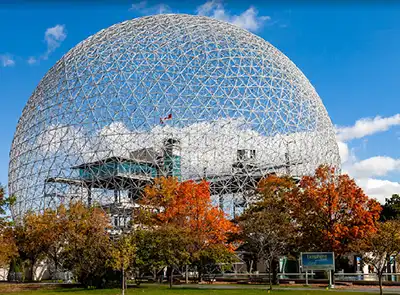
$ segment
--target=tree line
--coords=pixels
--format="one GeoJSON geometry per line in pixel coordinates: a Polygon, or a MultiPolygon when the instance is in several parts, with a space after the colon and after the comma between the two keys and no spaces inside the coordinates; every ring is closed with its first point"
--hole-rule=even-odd
{"type": "Polygon", "coordinates": [[[294,257],[303,251],[335,251],[337,264],[346,253],[356,253],[367,263],[374,266],[382,287],[382,275],[389,260],[398,256],[400,249],[400,197],[395,195],[382,206],[375,200],[368,198],[348,175],[340,175],[333,167],[321,166],[310,176],[304,176],[298,181],[286,176],[270,175],[260,181],[256,190],[252,193],[255,200],[238,218],[231,219],[220,209],[212,204],[208,182],[179,181],[175,178],[158,178],[144,189],[143,196],[133,214],[130,230],[116,235],[111,234],[110,216],[98,206],[87,207],[81,201],[38,212],[26,212],[19,222],[13,222],[9,216],[5,216],[5,208],[15,202],[15,197],[6,197],[3,188],[0,192],[0,205],[2,216],[0,223],[0,264],[4,267],[11,265],[11,270],[30,269],[32,279],[37,262],[45,261],[53,266],[53,270],[71,271],[79,282],[87,286],[103,287],[109,283],[120,280],[123,291],[128,277],[134,277],[139,280],[143,274],[154,273],[166,268],[168,279],[172,287],[176,271],[189,265],[196,268],[197,278],[200,282],[213,264],[227,267],[237,261],[235,250],[246,253],[249,264],[248,271],[253,272],[256,262],[264,262],[270,274],[270,289],[277,280],[279,258],[283,256],[294,257]]]}
{"type": "MultiPolygon", "coordinates": [[[[196,183],[192,181],[179,182],[176,178],[156,178],[153,184],[145,188],[139,207],[133,213],[133,222],[128,231],[113,235],[110,216],[98,206],[87,207],[81,202],[73,202],[67,206],[61,205],[54,209],[50,208],[40,212],[28,211],[19,222],[12,222],[10,217],[4,216],[1,223],[0,260],[1,266],[6,267],[11,263],[11,271],[20,271],[24,273],[24,269],[29,269],[30,273],[29,277],[34,279],[34,273],[38,263],[44,261],[53,267],[53,272],[62,271],[71,271],[78,282],[88,286],[103,287],[121,277],[123,286],[125,286],[127,273],[138,279],[144,274],[167,268],[169,281],[172,286],[174,272],[179,268],[186,265],[196,266],[200,281],[209,264],[232,263],[235,258],[234,251],[236,247],[230,236],[238,232],[238,226],[228,219],[218,207],[212,205],[207,181],[196,183]]],[[[2,189],[1,197],[3,210],[6,205],[11,205],[15,200],[6,198],[2,189]]]]}

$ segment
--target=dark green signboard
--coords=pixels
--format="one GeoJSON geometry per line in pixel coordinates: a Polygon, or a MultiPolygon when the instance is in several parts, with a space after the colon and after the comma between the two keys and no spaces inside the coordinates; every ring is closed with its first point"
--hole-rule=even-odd
{"type": "Polygon", "coordinates": [[[334,253],[332,252],[307,252],[305,253],[301,253],[301,262],[303,269],[303,271],[312,270],[334,270],[335,268],[335,264],[334,253]]]}

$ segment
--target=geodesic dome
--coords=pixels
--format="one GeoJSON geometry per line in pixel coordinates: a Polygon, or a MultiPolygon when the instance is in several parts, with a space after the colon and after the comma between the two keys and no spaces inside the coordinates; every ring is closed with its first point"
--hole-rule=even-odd
{"type": "Polygon", "coordinates": [[[134,202],[140,195],[140,190],[158,176],[174,176],[182,180],[195,180],[206,179],[210,182],[211,192],[226,207],[242,206],[245,191],[254,186],[261,177],[271,173],[285,173],[295,176],[310,174],[321,164],[340,166],[340,161],[334,131],[329,117],[316,91],[297,67],[282,53],[266,41],[236,26],[206,17],[170,14],[138,18],[109,27],[86,39],[71,50],[56,63],[43,78],[30,98],[19,121],[10,153],[9,191],[18,198],[12,212],[17,216],[28,210],[41,210],[77,198],[118,211],[122,203],[134,202]]]}

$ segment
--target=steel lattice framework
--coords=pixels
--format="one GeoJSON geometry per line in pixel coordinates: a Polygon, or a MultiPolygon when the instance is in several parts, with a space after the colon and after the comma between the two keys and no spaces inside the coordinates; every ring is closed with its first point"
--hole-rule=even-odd
{"type": "Polygon", "coordinates": [[[266,41],[236,26],[206,17],[170,14],[138,18],[109,27],[86,39],[71,50],[48,71],[30,98],[19,121],[12,146],[9,170],[9,191],[18,198],[12,212],[17,217],[27,210],[40,210],[79,198],[92,204],[98,204],[110,210],[116,219],[131,208],[144,186],[160,175],[177,176],[180,180],[205,178],[210,182],[212,195],[230,213],[246,203],[246,193],[261,177],[270,173],[286,173],[296,176],[312,173],[319,164],[341,165],[333,127],[327,112],[315,90],[299,69],[282,53],[266,41]]]}

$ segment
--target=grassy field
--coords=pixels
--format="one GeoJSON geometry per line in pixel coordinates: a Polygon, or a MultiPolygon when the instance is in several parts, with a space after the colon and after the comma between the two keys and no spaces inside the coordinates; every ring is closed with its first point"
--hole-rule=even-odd
{"type": "MultiPolygon", "coordinates": [[[[144,287],[128,289],[126,293],[128,295],[188,295],[255,295],[268,294],[265,289],[252,289],[250,288],[225,290],[221,289],[198,289],[180,288],[176,286],[172,289],[162,286],[144,286],[144,287]]],[[[50,295],[116,295],[121,294],[119,289],[92,290],[76,289],[42,289],[44,288],[37,289],[39,286],[24,287],[16,285],[0,285],[0,295],[14,294],[50,295]]],[[[374,294],[372,293],[344,292],[324,290],[317,291],[309,290],[277,290],[272,292],[273,293],[285,295],[314,295],[331,293],[338,295],[351,294],[355,295],[368,294],[374,294]]]]}

